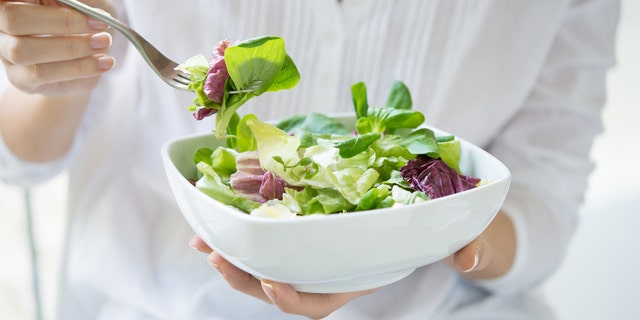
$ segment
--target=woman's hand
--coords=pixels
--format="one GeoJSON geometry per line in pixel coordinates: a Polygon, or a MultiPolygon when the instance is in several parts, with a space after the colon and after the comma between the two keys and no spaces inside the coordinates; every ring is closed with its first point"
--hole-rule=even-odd
{"type": "MultiPolygon", "coordinates": [[[[27,93],[37,93],[47,95],[57,95],[81,91],[89,91],[96,86],[100,75],[111,69],[115,63],[114,59],[106,53],[111,44],[111,35],[105,31],[109,28],[105,24],[71,9],[63,7],[53,0],[4,1],[0,2],[0,58],[4,64],[8,79],[18,89],[27,93]]],[[[93,0],[84,2],[113,14],[115,10],[110,0],[93,0]]]]}
{"type": "Polygon", "coordinates": [[[499,277],[507,273],[510,269],[515,258],[516,250],[516,235],[513,224],[508,216],[504,212],[500,211],[491,223],[480,236],[445,260],[447,264],[453,267],[470,279],[487,279],[499,277]]]}
{"type": "Polygon", "coordinates": [[[290,285],[282,283],[264,280],[261,281],[234,266],[212,250],[200,237],[196,236],[189,242],[192,247],[204,253],[208,254],[208,260],[212,267],[220,273],[232,288],[239,291],[275,305],[281,310],[286,313],[301,315],[313,319],[319,319],[324,318],[349,302],[361,296],[366,295],[375,291],[374,289],[356,292],[332,294],[327,294],[305,293],[295,291],[290,285]]]}
{"type": "MultiPolygon", "coordinates": [[[[116,60],[107,53],[111,43],[111,35],[106,32],[108,26],[71,9],[60,6],[55,0],[34,0],[12,1],[0,0],[0,59],[3,63],[7,78],[11,84],[0,94],[0,134],[9,148],[18,158],[33,162],[45,162],[60,158],[69,150],[78,127],[88,103],[91,92],[96,86],[100,77],[114,66],[116,60]]],[[[110,0],[86,0],[87,4],[115,14],[115,8],[110,0]]]]}

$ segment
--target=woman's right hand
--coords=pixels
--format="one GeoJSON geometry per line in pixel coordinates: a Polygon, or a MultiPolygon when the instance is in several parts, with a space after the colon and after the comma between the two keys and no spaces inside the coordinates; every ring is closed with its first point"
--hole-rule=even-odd
{"type": "MultiPolygon", "coordinates": [[[[18,89],[26,93],[56,96],[72,93],[86,93],[96,86],[101,75],[111,69],[115,64],[115,59],[107,54],[112,41],[107,25],[72,9],[61,6],[54,0],[36,0],[10,1],[0,0],[0,58],[4,65],[8,80],[18,89]]],[[[84,2],[94,7],[103,9],[113,15],[115,10],[111,0],[89,0],[84,2]]]]}

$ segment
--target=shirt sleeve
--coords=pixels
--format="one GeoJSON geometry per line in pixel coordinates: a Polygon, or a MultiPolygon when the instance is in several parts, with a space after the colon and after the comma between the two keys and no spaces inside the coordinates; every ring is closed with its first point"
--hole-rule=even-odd
{"type": "Polygon", "coordinates": [[[43,163],[34,163],[25,161],[16,157],[6,145],[0,134],[0,181],[21,186],[30,186],[47,180],[63,172],[72,157],[72,155],[77,148],[78,143],[73,143],[72,151],[67,153],[64,157],[54,161],[43,163]]]}
{"type": "Polygon", "coordinates": [[[583,200],[589,176],[594,167],[589,155],[594,138],[602,131],[601,113],[606,97],[606,73],[615,61],[614,47],[616,27],[619,15],[619,1],[599,0],[572,2],[556,35],[545,64],[531,93],[521,109],[489,147],[489,151],[504,162],[512,171],[512,184],[502,209],[513,221],[517,234],[517,255],[511,270],[503,277],[487,281],[477,281],[479,285],[497,294],[507,294],[535,286],[551,274],[561,263],[578,221],[578,212],[583,200]]]}

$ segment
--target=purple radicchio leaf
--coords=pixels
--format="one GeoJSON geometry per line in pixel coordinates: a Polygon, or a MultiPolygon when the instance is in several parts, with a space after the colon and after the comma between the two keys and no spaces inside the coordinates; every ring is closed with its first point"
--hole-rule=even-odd
{"type": "Polygon", "coordinates": [[[224,53],[227,47],[231,45],[231,40],[224,40],[219,42],[215,48],[213,49],[212,56],[209,61],[210,68],[206,77],[203,89],[206,96],[212,101],[219,104],[223,102],[225,84],[229,76],[229,75],[224,58],[224,53]]]}
{"type": "Polygon", "coordinates": [[[282,200],[286,188],[290,188],[302,191],[303,187],[292,186],[287,183],[281,178],[277,176],[273,173],[265,170],[260,166],[258,151],[240,152],[236,157],[236,165],[237,171],[230,176],[230,183],[233,190],[239,195],[251,200],[261,203],[274,199],[282,200]]]}
{"type": "Polygon", "coordinates": [[[481,179],[475,177],[462,175],[458,173],[447,165],[443,160],[431,158],[425,155],[420,155],[414,159],[409,161],[401,170],[401,174],[405,181],[407,181],[412,189],[424,192],[428,195],[430,199],[434,199],[475,188],[481,179]]]}
{"type": "Polygon", "coordinates": [[[198,108],[193,114],[194,119],[199,121],[216,113],[217,113],[218,110],[213,108],[209,108],[201,107],[202,108],[198,108]]]}
{"type": "Polygon", "coordinates": [[[237,154],[236,161],[237,171],[230,176],[230,183],[232,188],[237,194],[254,201],[262,203],[266,201],[266,199],[260,195],[260,191],[265,173],[267,172],[261,168],[257,151],[253,151],[251,152],[245,152],[237,154]]]}
{"type": "Polygon", "coordinates": [[[282,200],[285,189],[286,184],[284,180],[278,177],[271,172],[267,171],[263,176],[262,182],[260,187],[259,194],[264,198],[268,200],[275,199],[282,200]]]}

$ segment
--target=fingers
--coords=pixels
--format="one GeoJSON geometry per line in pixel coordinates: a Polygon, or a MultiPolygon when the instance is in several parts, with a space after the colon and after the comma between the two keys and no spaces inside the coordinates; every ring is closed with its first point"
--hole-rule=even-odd
{"type": "Polygon", "coordinates": [[[16,36],[35,35],[59,35],[76,34],[93,33],[106,30],[109,27],[103,23],[68,8],[53,6],[36,5],[20,2],[0,2],[0,30],[5,33],[16,36]]]}
{"type": "Polygon", "coordinates": [[[30,93],[38,93],[54,95],[72,91],[82,90],[93,87],[97,82],[86,81],[89,79],[94,78],[113,68],[115,60],[112,56],[104,55],[95,55],[79,59],[23,66],[19,65],[5,64],[6,71],[12,84],[22,91],[30,93]]]}
{"type": "Polygon", "coordinates": [[[189,244],[191,247],[203,253],[208,254],[209,254],[214,251],[198,236],[196,235],[190,240],[189,244]]]}
{"type": "Polygon", "coordinates": [[[83,90],[93,87],[94,82],[84,82],[85,79],[96,77],[111,69],[115,66],[115,59],[105,53],[112,43],[110,34],[104,33],[63,37],[14,37],[4,34],[0,34],[0,58],[4,64],[9,79],[14,86],[25,92],[55,94],[65,90],[83,90]]]}
{"type": "Polygon", "coordinates": [[[112,38],[110,34],[106,32],[101,33],[58,37],[54,36],[44,37],[15,37],[4,34],[0,34],[0,55],[9,63],[19,65],[30,65],[60,61],[78,59],[99,53],[104,53],[112,45],[112,38]]]}
{"type": "Polygon", "coordinates": [[[312,319],[323,319],[349,302],[359,297],[372,293],[375,289],[353,292],[343,293],[327,294],[309,293],[297,292],[290,285],[266,280],[262,280],[261,285],[264,292],[272,303],[278,307],[282,312],[305,316],[312,319]]]}
{"type": "Polygon", "coordinates": [[[193,248],[203,253],[208,254],[207,260],[211,266],[222,275],[232,288],[267,302],[269,302],[268,298],[261,288],[258,280],[249,274],[232,265],[212,250],[200,237],[196,235],[190,240],[189,245],[193,248]]]}
{"type": "Polygon", "coordinates": [[[214,252],[212,252],[207,259],[211,266],[220,273],[223,278],[227,281],[231,288],[249,295],[264,301],[270,304],[270,300],[263,290],[258,279],[236,267],[214,252]]]}
{"type": "MultiPolygon", "coordinates": [[[[49,95],[57,95],[76,91],[88,91],[96,86],[100,75],[115,67],[115,59],[107,54],[112,42],[111,34],[105,32],[108,26],[73,10],[59,6],[55,1],[38,1],[45,5],[36,5],[26,2],[0,1],[0,58],[4,64],[8,79],[19,90],[29,93],[39,93],[49,95]]],[[[93,1],[105,7],[110,7],[110,1],[93,1]]]]}
{"type": "Polygon", "coordinates": [[[277,306],[282,312],[304,316],[314,319],[324,318],[349,302],[361,296],[369,294],[375,291],[375,289],[346,293],[328,294],[306,293],[298,292],[290,285],[272,281],[266,280],[261,281],[249,274],[236,267],[214,252],[198,237],[195,237],[191,240],[190,245],[201,252],[210,253],[207,259],[213,268],[220,273],[223,278],[227,281],[231,288],[277,306]]]}

